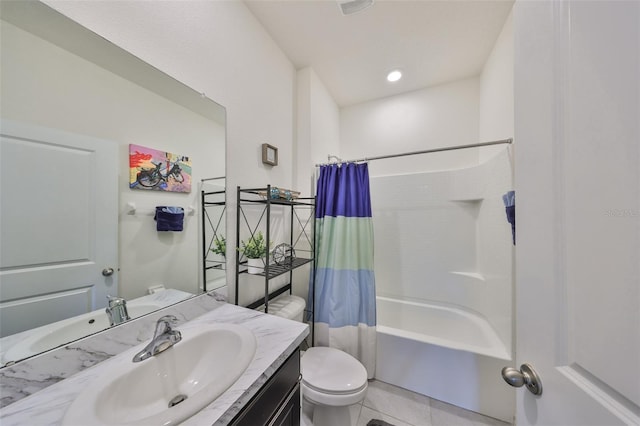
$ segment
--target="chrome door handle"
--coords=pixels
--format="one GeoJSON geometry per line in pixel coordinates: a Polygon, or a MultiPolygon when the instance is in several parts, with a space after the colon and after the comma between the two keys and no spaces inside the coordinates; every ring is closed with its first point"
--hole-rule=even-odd
{"type": "Polygon", "coordinates": [[[504,367],[502,370],[502,377],[508,384],[514,387],[520,387],[525,386],[532,393],[538,396],[542,394],[542,383],[539,376],[530,364],[525,363],[521,365],[520,370],[510,367],[504,367]]]}
{"type": "Polygon", "coordinates": [[[102,275],[106,277],[113,275],[114,271],[114,269],[109,267],[102,270],[102,275]]]}

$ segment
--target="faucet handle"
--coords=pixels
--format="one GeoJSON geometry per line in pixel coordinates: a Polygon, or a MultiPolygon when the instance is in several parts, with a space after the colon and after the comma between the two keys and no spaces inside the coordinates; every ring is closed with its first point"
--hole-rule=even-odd
{"type": "Polygon", "coordinates": [[[165,323],[168,325],[176,325],[178,321],[177,317],[173,315],[165,315],[158,319],[157,323],[165,323]]]}
{"type": "Polygon", "coordinates": [[[154,335],[154,339],[160,335],[173,331],[171,326],[177,324],[178,320],[174,315],[167,315],[160,317],[157,321],[154,335]]]}

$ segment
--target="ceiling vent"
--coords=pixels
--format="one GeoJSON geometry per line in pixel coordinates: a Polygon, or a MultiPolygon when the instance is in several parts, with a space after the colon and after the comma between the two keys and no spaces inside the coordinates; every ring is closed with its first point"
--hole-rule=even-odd
{"type": "Polygon", "coordinates": [[[342,14],[346,16],[354,14],[362,11],[370,7],[374,4],[374,0],[338,0],[338,4],[341,10],[342,14]]]}

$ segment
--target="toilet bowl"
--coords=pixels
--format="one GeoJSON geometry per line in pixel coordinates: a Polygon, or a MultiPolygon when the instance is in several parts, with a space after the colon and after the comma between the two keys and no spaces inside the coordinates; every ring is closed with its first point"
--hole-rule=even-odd
{"type": "Polygon", "coordinates": [[[356,359],[350,355],[335,348],[323,347],[314,347],[307,350],[302,357],[301,361],[303,410],[313,422],[313,426],[320,426],[351,425],[349,406],[360,402],[364,399],[367,389],[367,372],[363,365],[356,359]]]}
{"type": "MultiPolygon", "coordinates": [[[[352,424],[349,410],[349,406],[360,402],[364,399],[367,389],[367,373],[365,368],[357,359],[346,353],[335,348],[323,347],[312,347],[304,352],[301,359],[301,369],[302,379],[301,383],[303,415],[312,421],[313,426],[348,426],[352,424]]],[[[291,295],[284,295],[269,302],[269,313],[280,317],[301,321],[305,303],[304,299],[291,295]]]]}

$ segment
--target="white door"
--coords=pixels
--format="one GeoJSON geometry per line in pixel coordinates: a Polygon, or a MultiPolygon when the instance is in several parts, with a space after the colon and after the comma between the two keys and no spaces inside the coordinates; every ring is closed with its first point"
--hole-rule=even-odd
{"type": "Polygon", "coordinates": [[[0,328],[2,337],[106,306],[106,293],[117,294],[117,172],[118,166],[117,145],[111,142],[54,130],[2,121],[0,148],[0,328]],[[112,268],[115,272],[109,276],[108,268],[112,268]]]}
{"type": "Polygon", "coordinates": [[[517,227],[516,265],[517,277],[517,364],[530,363],[542,379],[542,395],[535,396],[523,388],[517,391],[517,425],[640,425],[640,2],[635,1],[517,1],[514,10],[515,50],[515,132],[517,227]]]}

